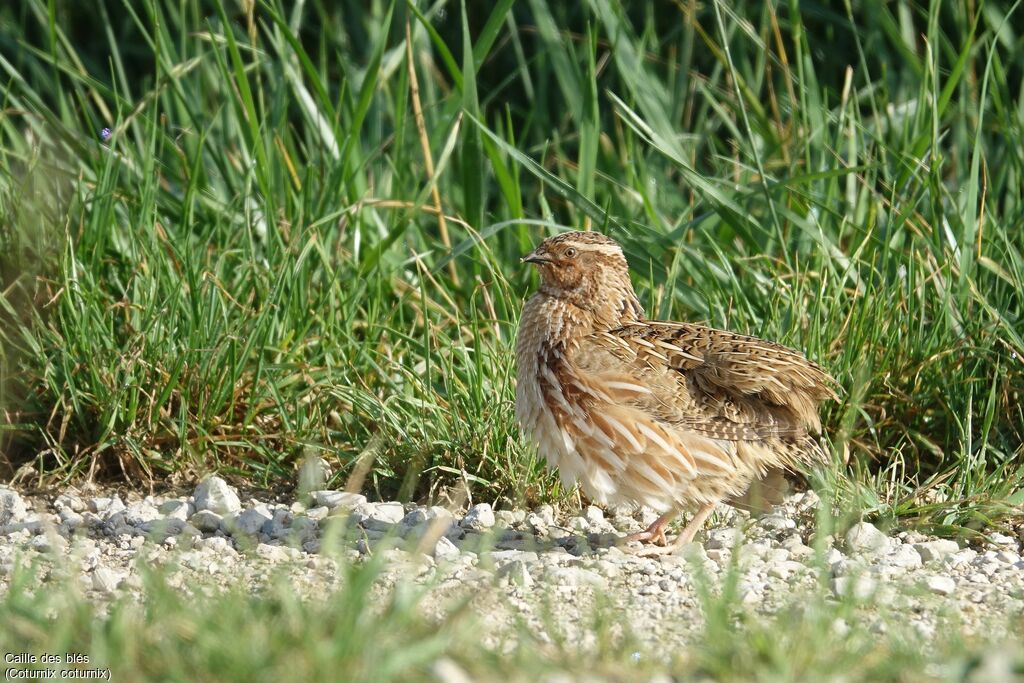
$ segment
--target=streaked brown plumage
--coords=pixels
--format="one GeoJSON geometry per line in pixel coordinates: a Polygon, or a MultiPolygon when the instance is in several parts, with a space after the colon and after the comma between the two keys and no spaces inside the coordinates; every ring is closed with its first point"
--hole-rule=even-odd
{"type": "Polygon", "coordinates": [[[638,502],[664,513],[650,528],[629,538],[663,543],[666,524],[685,507],[699,506],[691,522],[667,551],[690,541],[718,502],[741,495],[752,483],[777,467],[787,468],[827,458],[811,435],[820,432],[819,402],[835,396],[828,373],[798,352],[772,342],[693,324],[647,321],[632,287],[623,251],[614,240],[595,232],[571,232],[549,238],[522,260],[537,265],[541,276],[540,290],[524,305],[516,348],[518,369],[516,418],[567,485],[578,482],[589,497],[601,503],[638,502]]]}

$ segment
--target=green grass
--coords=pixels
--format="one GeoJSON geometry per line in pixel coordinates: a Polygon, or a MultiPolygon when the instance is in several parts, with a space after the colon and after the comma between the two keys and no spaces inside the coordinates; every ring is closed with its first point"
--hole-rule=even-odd
{"type": "Polygon", "coordinates": [[[825,475],[854,507],[878,516],[950,530],[984,527],[1020,509],[1024,374],[1022,328],[1024,165],[1024,42],[1016,3],[656,4],[507,2],[473,3],[258,3],[98,3],[28,0],[0,8],[0,339],[0,468],[22,483],[57,482],[85,476],[156,482],[218,470],[264,486],[292,480],[294,464],[306,453],[321,453],[344,481],[360,458],[374,463],[364,488],[379,496],[417,498],[467,484],[476,498],[532,503],[566,495],[522,442],[514,423],[511,343],[523,298],[535,282],[517,258],[543,236],[567,227],[603,229],[624,243],[639,293],[652,317],[699,320],[793,344],[829,368],[846,391],[824,415],[837,466],[825,475]]]}

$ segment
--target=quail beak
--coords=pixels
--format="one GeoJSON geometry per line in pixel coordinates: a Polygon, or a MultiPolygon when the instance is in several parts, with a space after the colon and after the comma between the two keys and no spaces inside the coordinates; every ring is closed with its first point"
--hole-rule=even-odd
{"type": "Polygon", "coordinates": [[[525,263],[542,264],[553,262],[552,260],[545,255],[539,254],[537,250],[532,252],[521,258],[521,262],[525,263]]]}

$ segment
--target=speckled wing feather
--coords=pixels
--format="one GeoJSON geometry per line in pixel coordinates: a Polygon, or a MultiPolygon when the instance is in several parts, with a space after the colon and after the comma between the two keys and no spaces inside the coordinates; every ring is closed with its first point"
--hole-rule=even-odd
{"type": "Polygon", "coordinates": [[[653,322],[641,322],[605,332],[595,333],[581,340],[575,360],[583,372],[601,374],[613,370],[631,377],[652,391],[635,399],[636,407],[673,426],[722,440],[749,441],[770,438],[793,440],[821,430],[816,403],[835,394],[830,387],[832,380],[823,369],[795,351],[771,342],[693,324],[653,322]]]}

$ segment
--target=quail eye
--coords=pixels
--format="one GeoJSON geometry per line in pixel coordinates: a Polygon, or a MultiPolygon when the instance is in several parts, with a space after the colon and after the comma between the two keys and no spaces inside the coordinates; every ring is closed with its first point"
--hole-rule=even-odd
{"type": "Polygon", "coordinates": [[[576,248],[570,247],[564,251],[564,256],[567,258],[574,258],[577,254],[576,248]]]}

